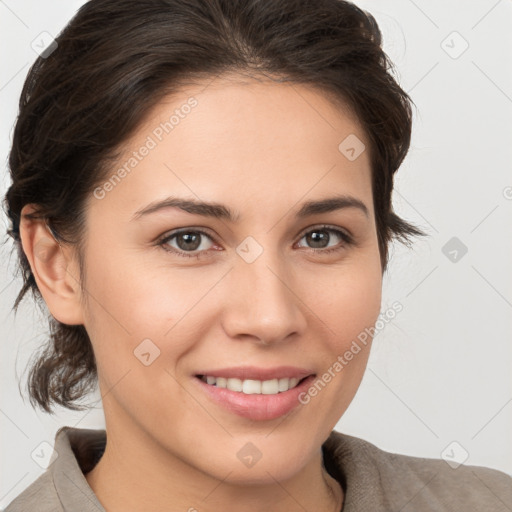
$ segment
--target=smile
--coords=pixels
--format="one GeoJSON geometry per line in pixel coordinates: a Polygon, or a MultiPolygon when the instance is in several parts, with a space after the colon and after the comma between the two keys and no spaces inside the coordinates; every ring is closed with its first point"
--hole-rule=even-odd
{"type": "Polygon", "coordinates": [[[285,377],[262,380],[231,377],[210,376],[206,373],[195,375],[193,380],[200,391],[215,405],[230,413],[255,421],[262,421],[276,419],[289,413],[300,406],[299,396],[307,391],[315,379],[315,375],[311,374],[300,377],[285,377]]]}

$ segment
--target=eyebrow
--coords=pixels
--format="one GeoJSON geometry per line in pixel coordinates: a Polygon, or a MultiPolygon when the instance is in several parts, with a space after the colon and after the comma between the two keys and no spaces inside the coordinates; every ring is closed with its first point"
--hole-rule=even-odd
{"type": "MultiPolygon", "coordinates": [[[[162,200],[151,203],[133,214],[132,220],[136,220],[142,217],[167,208],[178,208],[188,213],[208,217],[222,219],[226,220],[232,223],[238,222],[240,218],[240,213],[232,211],[226,206],[219,203],[198,201],[194,199],[184,199],[171,196],[162,200]]],[[[356,208],[363,212],[369,218],[369,211],[365,204],[360,200],[352,196],[344,195],[339,195],[333,197],[312,201],[305,202],[295,216],[299,219],[318,214],[327,213],[348,208],[356,208]]]]}

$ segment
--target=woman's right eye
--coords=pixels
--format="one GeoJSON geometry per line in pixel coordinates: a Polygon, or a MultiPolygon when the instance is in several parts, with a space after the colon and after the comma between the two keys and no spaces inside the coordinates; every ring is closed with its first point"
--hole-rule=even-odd
{"type": "Polygon", "coordinates": [[[203,244],[203,238],[207,238],[212,241],[212,237],[202,230],[194,229],[181,229],[183,230],[176,231],[167,235],[158,242],[158,245],[168,252],[170,252],[188,258],[199,258],[206,254],[207,249],[203,247],[199,252],[189,254],[189,252],[199,250],[203,244]],[[169,245],[171,241],[175,242],[178,247],[174,247],[169,245]]]}

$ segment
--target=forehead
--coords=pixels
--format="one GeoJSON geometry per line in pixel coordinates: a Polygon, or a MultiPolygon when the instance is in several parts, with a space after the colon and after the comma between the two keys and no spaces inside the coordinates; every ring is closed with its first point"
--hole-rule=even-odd
{"type": "Polygon", "coordinates": [[[371,189],[371,171],[366,137],[362,127],[350,110],[320,90],[307,85],[226,78],[216,79],[184,87],[158,103],[124,146],[120,157],[112,166],[106,179],[115,178],[104,200],[92,206],[102,208],[112,207],[124,216],[130,215],[146,203],[170,195],[192,197],[231,204],[234,210],[241,212],[275,200],[276,205],[289,206],[311,194],[316,197],[330,193],[349,194],[370,199],[371,189]],[[345,152],[347,144],[355,147],[357,153],[355,159],[345,152]]]}

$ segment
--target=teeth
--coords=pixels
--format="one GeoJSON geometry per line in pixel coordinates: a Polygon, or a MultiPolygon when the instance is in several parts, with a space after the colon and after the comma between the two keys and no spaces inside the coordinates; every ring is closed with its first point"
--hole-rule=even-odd
{"type": "Polygon", "coordinates": [[[232,391],[241,392],[245,394],[264,394],[271,395],[286,391],[293,388],[298,384],[299,380],[298,378],[285,378],[262,381],[249,379],[243,380],[236,378],[229,378],[206,376],[202,376],[201,379],[202,380],[210,385],[214,385],[218,387],[226,388],[232,391]]]}

